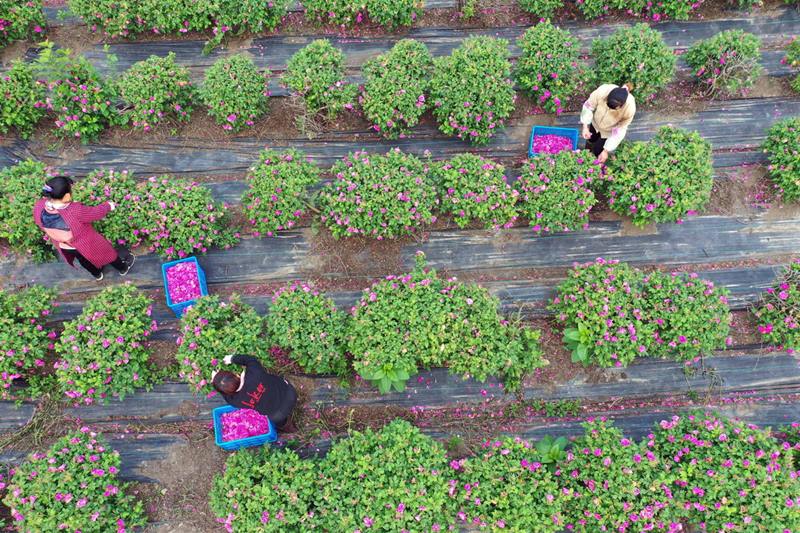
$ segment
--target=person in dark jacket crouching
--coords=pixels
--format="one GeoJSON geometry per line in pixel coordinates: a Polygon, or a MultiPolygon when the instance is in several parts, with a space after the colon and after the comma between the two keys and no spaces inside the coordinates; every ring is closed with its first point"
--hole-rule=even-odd
{"type": "Polygon", "coordinates": [[[212,385],[222,396],[227,403],[235,407],[253,409],[268,417],[271,423],[279,430],[292,430],[292,424],[287,424],[297,400],[297,395],[293,386],[287,381],[279,376],[267,373],[257,358],[247,355],[228,355],[223,359],[226,364],[237,364],[245,367],[240,376],[227,370],[215,371],[212,375],[212,385]]]}

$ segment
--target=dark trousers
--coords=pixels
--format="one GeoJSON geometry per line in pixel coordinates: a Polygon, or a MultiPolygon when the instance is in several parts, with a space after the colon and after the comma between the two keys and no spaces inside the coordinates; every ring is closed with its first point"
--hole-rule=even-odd
{"type": "MultiPolygon", "coordinates": [[[[102,272],[102,268],[98,268],[76,250],[62,249],[65,258],[76,260],[80,263],[82,267],[92,274],[93,276],[98,277],[102,272]]],[[[125,248],[117,248],[117,257],[114,261],[110,263],[112,267],[121,272],[125,270],[128,261],[130,257],[130,252],[125,248]]]]}
{"type": "Polygon", "coordinates": [[[284,380],[289,388],[287,392],[287,399],[284,405],[278,410],[269,415],[270,422],[274,425],[276,429],[281,430],[285,426],[289,419],[296,404],[297,398],[296,390],[294,388],[288,381],[284,380]]]}
{"type": "Polygon", "coordinates": [[[586,148],[592,151],[595,156],[599,156],[602,152],[604,150],[604,146],[607,139],[602,138],[599,132],[596,131],[593,125],[590,125],[589,128],[591,135],[590,139],[587,140],[586,144],[586,148]]]}

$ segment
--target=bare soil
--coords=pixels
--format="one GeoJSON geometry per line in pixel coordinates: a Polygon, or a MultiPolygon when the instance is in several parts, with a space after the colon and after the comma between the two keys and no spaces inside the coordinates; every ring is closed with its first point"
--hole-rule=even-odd
{"type": "Polygon", "coordinates": [[[211,489],[214,475],[222,472],[227,453],[215,445],[213,436],[209,431],[185,434],[188,440],[186,445],[172,447],[166,459],[145,464],[141,470],[141,474],[157,481],[157,484],[139,483],[133,488],[133,494],[143,501],[151,524],[145,531],[153,533],[182,532],[219,532],[221,528],[208,504],[208,494],[211,489]]]}

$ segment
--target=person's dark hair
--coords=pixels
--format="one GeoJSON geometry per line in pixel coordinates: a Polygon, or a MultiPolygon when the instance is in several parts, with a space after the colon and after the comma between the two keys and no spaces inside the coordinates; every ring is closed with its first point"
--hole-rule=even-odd
{"type": "Polygon", "coordinates": [[[71,188],[73,181],[67,177],[60,176],[49,179],[42,189],[44,196],[48,197],[52,199],[59,200],[71,192],[71,188]]]}
{"type": "Polygon", "coordinates": [[[216,373],[212,381],[213,387],[219,392],[223,394],[232,394],[239,388],[240,382],[240,377],[235,373],[225,370],[223,370],[216,373]]]}
{"type": "Polygon", "coordinates": [[[618,87],[612,90],[608,95],[607,100],[607,104],[610,109],[617,109],[623,106],[627,100],[628,96],[628,89],[624,86],[622,87],[618,87]]]}

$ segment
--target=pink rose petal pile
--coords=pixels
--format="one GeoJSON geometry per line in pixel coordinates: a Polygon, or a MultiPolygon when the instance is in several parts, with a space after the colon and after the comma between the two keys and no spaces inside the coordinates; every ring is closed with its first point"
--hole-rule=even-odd
{"type": "Polygon", "coordinates": [[[223,441],[228,441],[263,435],[269,433],[269,423],[267,417],[252,409],[239,409],[235,411],[223,413],[221,417],[222,429],[222,437],[223,441]]]}
{"type": "Polygon", "coordinates": [[[169,268],[166,273],[168,290],[171,302],[175,304],[199,298],[202,295],[198,275],[196,263],[192,262],[183,262],[169,268]]]}
{"type": "Polygon", "coordinates": [[[544,135],[535,135],[533,143],[533,150],[537,153],[557,153],[566,150],[573,150],[573,142],[571,138],[550,134],[544,135]]]}

